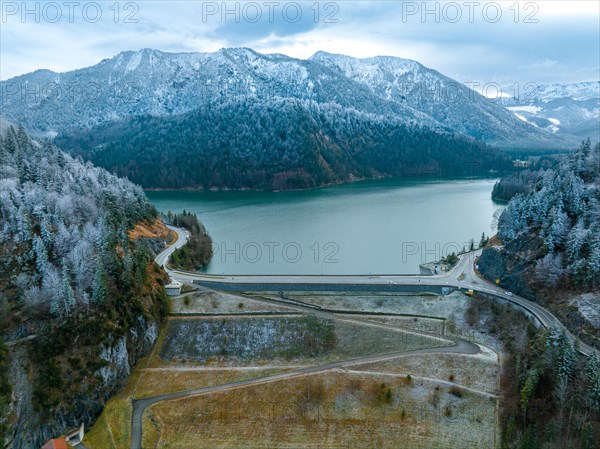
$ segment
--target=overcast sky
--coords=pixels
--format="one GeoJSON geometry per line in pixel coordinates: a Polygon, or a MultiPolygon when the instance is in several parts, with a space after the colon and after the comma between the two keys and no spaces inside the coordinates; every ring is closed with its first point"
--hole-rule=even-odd
{"type": "Polygon", "coordinates": [[[304,2],[268,1],[247,2],[151,1],[97,1],[15,2],[2,0],[0,30],[0,79],[6,79],[44,67],[59,72],[93,65],[122,51],[152,48],[167,51],[215,51],[222,47],[243,46],[267,53],[283,53],[293,57],[306,58],[319,50],[361,57],[389,55],[413,59],[463,82],[497,82],[505,86],[515,83],[575,82],[600,79],[600,1],[485,2],[394,2],[314,1],[304,2]]]}

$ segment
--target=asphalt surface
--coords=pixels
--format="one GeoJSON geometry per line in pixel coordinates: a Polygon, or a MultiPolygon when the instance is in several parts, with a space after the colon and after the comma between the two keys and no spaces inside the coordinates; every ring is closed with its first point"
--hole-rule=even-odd
{"type": "MultiPolygon", "coordinates": [[[[416,291],[425,289],[429,286],[439,288],[448,287],[452,289],[471,290],[483,294],[492,299],[515,304],[544,327],[551,327],[565,333],[572,342],[578,341],[579,351],[588,357],[595,352],[600,357],[600,352],[578,339],[549,311],[537,303],[507,292],[501,287],[478,276],[475,270],[476,261],[483,251],[479,249],[459,256],[459,261],[450,271],[435,275],[403,275],[385,274],[361,275],[211,275],[173,270],[167,270],[172,277],[182,282],[204,284],[213,288],[231,290],[248,288],[278,291],[285,290],[286,285],[295,290],[302,287],[314,289],[341,291],[345,288],[349,290],[363,289],[370,291],[399,291],[401,287],[413,287],[416,291]]],[[[170,227],[180,235],[179,243],[183,240],[185,245],[185,230],[170,227]]],[[[163,260],[167,261],[169,253],[163,260]]]]}
{"type": "MultiPolygon", "coordinates": [[[[188,231],[171,226],[168,227],[177,234],[177,240],[156,257],[156,262],[163,267],[172,278],[184,283],[205,282],[213,286],[255,285],[269,290],[272,285],[285,285],[312,284],[326,290],[328,286],[342,287],[353,285],[370,286],[370,290],[379,286],[384,292],[395,285],[448,287],[481,293],[493,299],[510,302],[520,307],[543,326],[556,328],[566,333],[573,341],[577,340],[552,313],[535,303],[505,291],[498,286],[478,276],[475,270],[477,259],[481,254],[481,249],[460,256],[459,261],[449,272],[429,276],[409,275],[355,275],[351,276],[329,275],[293,275],[253,275],[217,276],[200,274],[169,269],[167,261],[173,252],[187,243],[188,231]]],[[[289,379],[304,375],[369,363],[383,361],[412,354],[439,353],[478,354],[479,346],[464,340],[459,339],[452,341],[446,338],[439,341],[445,345],[433,348],[395,352],[386,354],[362,357],[320,365],[306,367],[283,373],[250,380],[156,396],[148,398],[133,400],[132,429],[131,449],[142,449],[142,428],[143,414],[147,408],[159,402],[242,388],[272,382],[289,379]]],[[[315,315],[320,315],[364,325],[375,326],[398,331],[394,326],[345,317],[341,318],[332,313],[318,310],[298,304],[280,303],[281,305],[315,315]]],[[[597,351],[579,340],[579,351],[588,356],[597,351]]],[[[423,332],[411,331],[426,336],[432,335],[423,332]]]]}

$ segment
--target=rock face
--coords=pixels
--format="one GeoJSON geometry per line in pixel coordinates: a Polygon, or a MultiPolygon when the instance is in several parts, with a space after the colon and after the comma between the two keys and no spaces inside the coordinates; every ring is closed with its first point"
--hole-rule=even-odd
{"type": "MultiPolygon", "coordinates": [[[[19,343],[10,348],[11,367],[10,380],[13,387],[13,411],[14,421],[10,449],[21,449],[40,448],[48,439],[57,437],[68,429],[77,427],[83,422],[86,428],[91,427],[101,412],[106,402],[125,384],[133,366],[139,358],[150,351],[157,337],[158,322],[141,319],[134,326],[127,330],[123,336],[114,339],[112,344],[98,346],[99,356],[106,364],[85,379],[82,385],[67,385],[78,392],[66,402],[60,405],[49,415],[35,405],[33,398],[33,385],[30,378],[35,367],[31,359],[29,343],[19,343]]],[[[68,370],[65,365],[58,368],[68,370]]],[[[78,349],[73,347],[73,352],[77,353],[78,349]]]]}
{"type": "MultiPolygon", "coordinates": [[[[129,355],[127,349],[127,339],[122,337],[112,346],[101,347],[100,358],[106,361],[108,365],[100,369],[98,373],[106,383],[114,382],[119,376],[127,376],[131,373],[131,368],[129,364],[129,355]]],[[[137,331],[135,335],[137,338],[137,331]]]]}
{"type": "Polygon", "coordinates": [[[496,279],[500,279],[500,285],[507,290],[531,300],[535,300],[536,296],[530,284],[533,269],[531,260],[535,260],[540,251],[541,245],[537,238],[521,238],[511,242],[508,246],[500,245],[496,245],[488,247],[484,249],[478,263],[480,272],[489,280],[495,283],[496,279]]]}

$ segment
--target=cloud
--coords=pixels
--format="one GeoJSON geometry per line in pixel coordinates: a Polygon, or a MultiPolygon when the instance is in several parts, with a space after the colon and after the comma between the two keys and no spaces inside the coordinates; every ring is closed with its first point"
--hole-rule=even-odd
{"type": "Polygon", "coordinates": [[[469,11],[463,2],[452,2],[460,7],[460,19],[455,21],[456,14],[449,2],[431,2],[423,9],[423,2],[273,2],[142,1],[125,3],[99,2],[102,8],[102,19],[92,23],[79,10],[71,20],[65,14],[56,24],[42,19],[37,22],[19,14],[6,15],[6,4],[20,6],[21,2],[2,2],[2,25],[0,29],[0,80],[40,68],[64,71],[91,65],[125,50],[154,48],[165,51],[213,51],[230,46],[247,46],[262,52],[278,52],[305,59],[319,50],[364,57],[382,54],[414,59],[449,76],[465,82],[478,80],[493,81],[506,85],[516,82],[573,82],[599,78],[600,52],[598,23],[600,16],[597,2],[537,2],[535,12],[520,1],[518,12],[510,8],[514,3],[499,2],[502,16],[496,22],[493,8],[485,9],[486,2],[480,2],[476,9],[469,11]],[[124,5],[130,3],[136,6],[125,11],[124,5]],[[118,12],[109,8],[118,3],[118,12]]]}
{"type": "Polygon", "coordinates": [[[558,61],[547,58],[545,58],[541,60],[537,60],[529,64],[528,64],[521,66],[521,68],[526,69],[544,69],[553,68],[559,66],[560,64],[558,61]]]}

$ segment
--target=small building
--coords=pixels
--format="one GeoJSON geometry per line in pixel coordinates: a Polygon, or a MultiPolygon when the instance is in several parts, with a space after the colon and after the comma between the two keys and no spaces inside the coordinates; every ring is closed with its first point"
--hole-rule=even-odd
{"type": "Polygon", "coordinates": [[[78,428],[72,429],[64,433],[64,438],[58,438],[49,440],[46,444],[43,445],[41,449],[70,449],[78,445],[82,442],[85,432],[84,424],[82,423],[78,428]]]}
{"type": "Polygon", "coordinates": [[[516,168],[527,168],[531,165],[530,161],[517,159],[513,161],[513,166],[516,168]]]}
{"type": "Polygon", "coordinates": [[[46,444],[43,445],[41,449],[68,449],[67,443],[65,439],[63,438],[59,438],[57,439],[53,439],[49,440],[46,444]]]}
{"type": "Polygon", "coordinates": [[[85,430],[84,423],[80,423],[82,424],[77,428],[66,431],[65,436],[67,443],[73,446],[80,444],[83,440],[85,434],[85,430]]]}
{"type": "Polygon", "coordinates": [[[169,284],[165,285],[165,288],[167,295],[171,297],[180,295],[181,293],[182,286],[183,284],[177,280],[171,279],[171,281],[169,284]]]}

